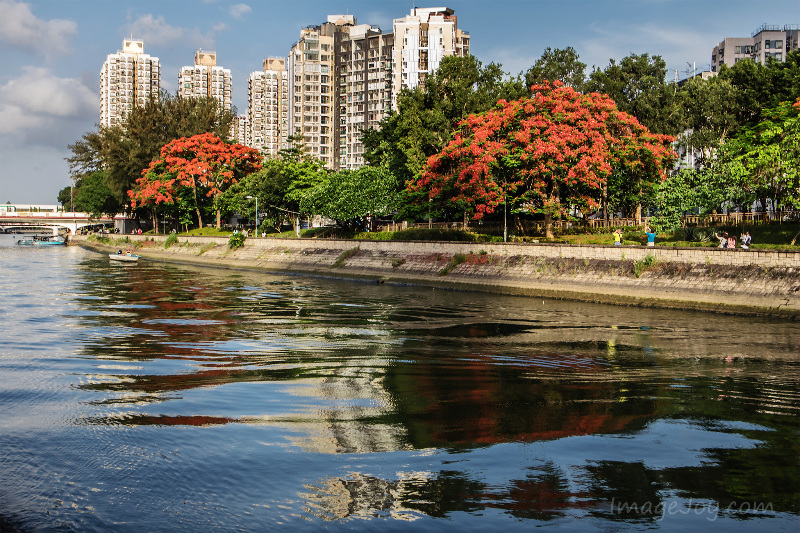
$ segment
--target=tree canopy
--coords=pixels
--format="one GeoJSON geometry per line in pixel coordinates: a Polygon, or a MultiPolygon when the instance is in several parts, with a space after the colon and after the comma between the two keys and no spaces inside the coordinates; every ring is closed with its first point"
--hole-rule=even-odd
{"type": "Polygon", "coordinates": [[[606,95],[614,101],[618,109],[635,117],[652,132],[674,135],[681,129],[681,110],[677,100],[677,85],[666,83],[666,64],[660,56],[651,56],[645,53],[626,56],[618,64],[613,58],[604,70],[594,69],[585,85],[585,92],[595,92],[606,95]]]}
{"type": "Polygon", "coordinates": [[[215,98],[185,98],[162,91],[157,98],[152,98],[143,106],[136,106],[125,118],[122,124],[112,127],[102,127],[84,134],[80,140],[68,146],[72,154],[67,159],[73,179],[98,170],[105,170],[107,184],[119,202],[127,203],[127,191],[131,189],[143,170],[157,157],[162,147],[172,140],[208,132],[227,140],[235,115],[234,111],[224,109],[215,98]]]}
{"type": "Polygon", "coordinates": [[[384,166],[403,183],[409,180],[423,168],[428,157],[438,152],[444,144],[450,140],[453,127],[463,118],[472,113],[478,113],[489,110],[502,98],[515,99],[530,93],[519,79],[504,80],[506,75],[499,65],[492,63],[485,67],[474,56],[462,57],[450,56],[443,58],[437,71],[427,78],[424,84],[413,89],[402,91],[398,97],[398,111],[382,120],[378,129],[365,131],[362,137],[365,149],[364,159],[372,166],[384,166]]]}
{"type": "Polygon", "coordinates": [[[221,228],[221,212],[220,197],[225,190],[244,176],[261,168],[261,158],[257,150],[239,144],[227,143],[210,133],[206,133],[172,140],[161,148],[159,157],[153,160],[136,181],[135,187],[128,192],[132,207],[139,205],[175,204],[178,197],[189,200],[197,215],[199,227],[203,227],[201,208],[203,197],[211,198],[213,207],[217,215],[216,226],[221,228]]]}
{"type": "Polygon", "coordinates": [[[327,174],[307,191],[301,202],[301,211],[318,214],[336,221],[338,225],[345,227],[359,227],[368,216],[380,217],[394,214],[398,210],[401,197],[397,181],[385,168],[364,166],[356,170],[344,170],[327,174]]]}
{"type": "Polygon", "coordinates": [[[616,108],[613,101],[597,94],[584,95],[558,82],[533,86],[533,96],[508,102],[501,99],[496,110],[470,116],[459,124],[453,139],[439,153],[429,158],[424,172],[408,186],[411,191],[424,191],[431,201],[444,201],[464,205],[477,220],[505,203],[516,213],[543,213],[548,223],[548,234],[552,236],[551,217],[598,206],[604,185],[612,171],[625,171],[643,180],[656,181],[666,177],[665,170],[673,155],[670,145],[671,137],[651,133],[634,118],[616,108]]]}
{"type": "Polygon", "coordinates": [[[538,61],[524,74],[526,88],[546,82],[560,81],[580,92],[584,88],[586,64],[580,61],[578,53],[571,46],[564,49],[553,49],[547,47],[538,61]]]}

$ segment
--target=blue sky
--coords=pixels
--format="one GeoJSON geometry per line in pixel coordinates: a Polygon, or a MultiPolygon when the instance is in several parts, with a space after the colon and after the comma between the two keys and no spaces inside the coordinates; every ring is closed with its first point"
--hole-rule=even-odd
{"type": "MultiPolygon", "coordinates": [[[[392,19],[407,15],[415,0],[316,0],[294,1],[218,0],[138,0],[125,2],[113,0],[0,0],[0,202],[55,204],[58,190],[70,184],[66,161],[67,146],[99,122],[99,71],[107,55],[120,50],[123,38],[130,36],[144,40],[145,52],[159,57],[162,67],[162,87],[175,92],[179,67],[192,64],[196,48],[217,51],[218,64],[232,70],[234,104],[242,114],[246,108],[246,80],[250,72],[260,69],[263,57],[286,55],[302,28],[324,22],[328,14],[354,14],[360,23],[369,23],[391,32],[392,19]]],[[[515,75],[531,66],[546,48],[574,47],[590,71],[592,66],[605,67],[610,58],[620,59],[632,52],[663,56],[670,70],[684,78],[689,64],[696,63],[698,70],[709,69],[711,49],[725,37],[748,36],[761,24],[800,24],[800,4],[795,0],[756,2],[749,0],[451,0],[447,2],[416,3],[417,7],[446,6],[455,10],[459,27],[471,33],[473,54],[484,63],[502,63],[505,71],[515,75]]]]}

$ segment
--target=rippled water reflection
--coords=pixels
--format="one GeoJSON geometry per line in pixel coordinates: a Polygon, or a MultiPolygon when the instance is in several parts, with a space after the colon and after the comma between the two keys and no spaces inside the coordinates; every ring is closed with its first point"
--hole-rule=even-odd
{"type": "Polygon", "coordinates": [[[419,530],[507,528],[526,531],[543,524],[568,530],[629,528],[795,530],[800,516],[797,417],[800,406],[800,325],[785,321],[581,304],[278,275],[186,268],[150,262],[115,265],[102,256],[75,248],[42,250],[0,247],[0,332],[0,519],[23,531],[255,531],[280,529],[419,530]]]}

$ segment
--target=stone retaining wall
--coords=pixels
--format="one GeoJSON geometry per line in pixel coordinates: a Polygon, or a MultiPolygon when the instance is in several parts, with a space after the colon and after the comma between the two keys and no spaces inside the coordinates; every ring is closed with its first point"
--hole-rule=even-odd
{"type": "MultiPolygon", "coordinates": [[[[723,249],[715,248],[698,248],[586,245],[514,243],[488,243],[424,241],[388,241],[328,239],[280,239],[251,237],[246,240],[246,247],[261,249],[283,248],[294,250],[307,250],[319,248],[345,250],[357,247],[364,250],[404,254],[464,254],[486,252],[491,255],[554,258],[565,258],[618,261],[639,261],[652,254],[658,262],[673,262],[693,264],[800,268],[800,251],[723,249]]],[[[201,246],[205,244],[227,245],[228,239],[224,237],[180,237],[178,242],[201,246]]],[[[131,241],[146,241],[165,242],[166,236],[130,235],[131,241]]]]}
{"type": "MultiPolygon", "coordinates": [[[[412,282],[430,285],[608,303],[709,310],[721,312],[800,317],[800,252],[623,246],[588,246],[545,244],[367,241],[315,239],[247,239],[244,246],[234,251],[227,249],[228,239],[220,237],[180,237],[177,244],[164,248],[165,237],[130,236],[139,254],[148,259],[200,264],[218,267],[270,271],[313,273],[336,277],[359,277],[381,282],[412,282]],[[641,269],[648,254],[656,260],[641,269]]],[[[97,248],[84,238],[75,238],[74,243],[97,248]]]]}

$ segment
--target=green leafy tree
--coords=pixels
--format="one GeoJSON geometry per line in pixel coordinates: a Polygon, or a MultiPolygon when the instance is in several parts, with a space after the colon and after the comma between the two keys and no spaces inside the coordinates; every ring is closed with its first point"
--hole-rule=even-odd
{"type": "Polygon", "coordinates": [[[707,79],[695,78],[688,81],[681,92],[681,101],[685,110],[685,125],[687,129],[679,136],[679,141],[688,151],[700,153],[698,164],[703,167],[708,166],[714,159],[718,147],[736,131],[739,125],[734,104],[737,92],[730,80],[717,76],[707,79]]]}
{"type": "Polygon", "coordinates": [[[764,109],[775,108],[782,102],[794,102],[800,95],[800,50],[788,53],[785,62],[780,62],[770,58],[766,65],[750,60],[739,61],[732,67],[723,66],[718,75],[722,79],[729,81],[736,89],[735,99],[729,103],[737,116],[738,124],[754,124],[760,121],[764,109]]]}
{"type": "Polygon", "coordinates": [[[559,81],[579,92],[583,90],[586,77],[585,72],[586,64],[580,61],[578,53],[571,47],[563,49],[552,49],[548,47],[534,65],[524,74],[526,88],[540,84],[545,81],[559,81]]]}
{"type": "Polygon", "coordinates": [[[368,216],[386,216],[396,212],[401,198],[397,181],[386,169],[366,166],[355,170],[344,170],[328,174],[318,182],[303,196],[300,207],[302,211],[321,215],[334,220],[342,227],[358,227],[368,216]]]}
{"type": "Polygon", "coordinates": [[[618,109],[635,117],[652,132],[673,135],[682,129],[683,119],[679,103],[677,87],[666,83],[666,64],[660,56],[652,56],[645,54],[632,54],[624,58],[618,64],[613,58],[605,69],[594,69],[585,85],[585,92],[596,92],[607,95],[614,100],[618,109]]]}
{"type": "Polygon", "coordinates": [[[92,218],[99,218],[102,214],[113,215],[120,212],[122,206],[110,189],[107,184],[107,179],[104,172],[100,171],[98,172],[93,172],[83,177],[75,202],[76,208],[83,212],[89,213],[92,218]]]}
{"type": "Polygon", "coordinates": [[[735,184],[736,197],[728,197],[733,204],[749,204],[759,198],[763,206],[767,207],[767,199],[778,210],[800,208],[800,96],[794,103],[784,102],[773,108],[763,110],[761,121],[755,125],[743,127],[739,134],[721,147],[718,165],[713,168],[719,181],[728,185],[735,184]]]}
{"type": "Polygon", "coordinates": [[[74,212],[75,198],[75,193],[79,188],[81,181],[79,177],[72,186],[68,186],[60,190],[57,197],[57,201],[61,204],[63,209],[66,211],[74,212]]]}
{"type": "Polygon", "coordinates": [[[655,192],[654,206],[657,212],[650,220],[650,225],[657,232],[673,230],[682,226],[683,215],[700,205],[701,201],[697,186],[699,173],[693,170],[685,169],[670,176],[664,181],[659,183],[655,192]]]}

